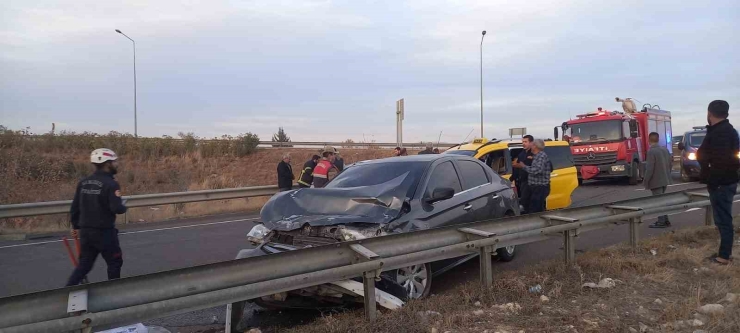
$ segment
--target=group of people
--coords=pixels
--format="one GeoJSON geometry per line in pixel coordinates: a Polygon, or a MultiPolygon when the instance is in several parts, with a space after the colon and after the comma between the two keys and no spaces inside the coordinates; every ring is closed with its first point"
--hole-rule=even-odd
{"type": "Polygon", "coordinates": [[[520,204],[526,213],[534,213],[546,211],[546,202],[550,192],[550,178],[553,170],[553,166],[545,150],[545,142],[541,139],[535,139],[530,135],[525,135],[522,139],[523,149],[515,159],[513,166],[514,170],[511,179],[515,187],[520,198],[520,204]]]}
{"type": "MultiPolygon", "coordinates": [[[[432,154],[440,154],[440,150],[439,149],[434,147],[433,143],[429,142],[431,143],[427,143],[425,149],[421,151],[418,153],[419,155],[432,154]]],[[[393,156],[408,156],[408,152],[406,148],[396,147],[394,150],[393,156]]]]}
{"type": "MultiPolygon", "coordinates": [[[[330,146],[326,146],[320,151],[321,155],[313,155],[310,160],[305,162],[301,171],[298,182],[299,188],[309,188],[312,186],[315,188],[323,188],[329,181],[329,173],[332,169],[338,173],[343,172],[344,166],[344,161],[336,148],[330,146]]],[[[278,187],[281,192],[292,190],[295,177],[291,164],[291,158],[290,154],[284,154],[281,162],[279,162],[277,169],[278,187]]]]}
{"type": "MultiPolygon", "coordinates": [[[[91,270],[98,255],[102,255],[107,264],[108,279],[120,279],[123,257],[118,238],[118,231],[115,226],[116,215],[127,211],[120,187],[115,178],[118,168],[118,157],[112,150],[102,148],[92,152],[90,159],[95,169],[94,173],[78,183],[70,210],[72,235],[80,238],[80,248],[79,263],[67,282],[68,287],[82,282],[91,270]]],[[[707,185],[715,223],[720,235],[719,251],[706,259],[720,265],[730,264],[734,239],[732,207],[740,175],[740,139],[737,132],[728,120],[729,104],[725,101],[717,100],[709,103],[707,117],[707,134],[697,153],[701,168],[701,182],[707,185]]],[[[528,135],[523,138],[524,149],[518,156],[514,165],[516,172],[512,177],[526,211],[531,213],[544,211],[547,197],[550,191],[550,177],[553,167],[545,151],[545,142],[528,135]]],[[[651,148],[647,153],[644,186],[655,194],[663,194],[670,181],[672,159],[666,149],[658,145],[659,133],[651,133],[649,137],[651,148]]],[[[329,181],[328,172],[333,169],[340,173],[344,167],[344,162],[335,148],[328,146],[321,151],[321,156],[315,155],[304,164],[299,181],[300,187],[323,187],[329,181]]],[[[292,189],[293,174],[289,155],[285,155],[278,168],[278,178],[281,190],[292,189]]],[[[667,217],[663,216],[653,226],[668,227],[670,223],[667,217]]],[[[426,150],[436,153],[429,145],[426,150]]],[[[397,156],[403,156],[399,147],[397,156]]]]}

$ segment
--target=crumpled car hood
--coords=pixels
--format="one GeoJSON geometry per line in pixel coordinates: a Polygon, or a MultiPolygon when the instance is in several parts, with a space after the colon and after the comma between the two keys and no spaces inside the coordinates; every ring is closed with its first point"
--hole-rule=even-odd
{"type": "Polygon", "coordinates": [[[400,186],[406,175],[402,175],[385,183],[369,186],[346,188],[326,188],[318,189],[310,188],[278,193],[269,200],[263,207],[261,211],[261,220],[268,229],[280,231],[287,231],[299,229],[306,224],[313,226],[322,226],[357,223],[373,223],[382,224],[390,222],[399,216],[406,194],[406,190],[400,186]]]}

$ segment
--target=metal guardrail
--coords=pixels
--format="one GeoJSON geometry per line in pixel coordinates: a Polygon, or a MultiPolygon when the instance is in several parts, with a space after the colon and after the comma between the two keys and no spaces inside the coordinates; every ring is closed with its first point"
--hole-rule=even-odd
{"type": "MultiPolygon", "coordinates": [[[[322,142],[318,141],[314,142],[283,142],[261,141],[259,143],[260,146],[280,147],[286,147],[290,146],[297,147],[315,147],[332,146],[337,148],[348,147],[352,147],[365,148],[372,147],[393,148],[397,147],[398,143],[378,143],[370,142],[372,143],[362,142],[355,143],[341,142],[322,142]]],[[[404,143],[402,147],[411,148],[426,148],[426,143],[418,143],[404,143]]],[[[459,143],[433,143],[435,147],[447,147],[447,148],[459,145],[459,143]]]]}
{"type": "Polygon", "coordinates": [[[487,260],[480,260],[482,282],[488,286],[492,285],[492,269],[490,255],[497,248],[541,241],[553,236],[564,237],[565,260],[568,265],[574,262],[576,237],[580,233],[605,227],[610,223],[629,223],[629,241],[635,249],[639,238],[637,226],[644,216],[684,211],[691,208],[706,208],[706,224],[711,223],[711,208],[706,190],[673,193],[606,204],[552,211],[542,213],[390,235],[342,243],[206,265],[9,297],[0,299],[0,332],[62,332],[76,330],[91,332],[92,328],[103,329],[170,315],[188,312],[363,275],[365,290],[365,307],[368,318],[375,318],[374,277],[381,271],[477,253],[487,260]],[[84,296],[85,306],[82,312],[70,317],[68,310],[71,295],[84,296]],[[368,253],[378,254],[370,258],[362,257],[368,253]]]}
{"type": "MultiPolygon", "coordinates": [[[[126,202],[126,206],[130,208],[173,204],[188,203],[204,201],[221,200],[253,197],[266,196],[271,196],[278,192],[278,188],[275,184],[271,186],[263,186],[208,190],[139,195],[125,196],[123,198],[126,202]]],[[[72,200],[66,200],[64,201],[57,201],[4,205],[0,205],[0,218],[7,218],[31,216],[69,213],[72,200]]]]}

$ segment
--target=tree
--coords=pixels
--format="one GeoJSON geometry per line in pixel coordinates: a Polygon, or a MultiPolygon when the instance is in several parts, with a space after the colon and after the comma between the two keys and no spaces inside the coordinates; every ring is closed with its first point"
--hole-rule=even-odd
{"type": "MultiPolygon", "coordinates": [[[[279,129],[277,133],[273,135],[272,140],[272,142],[284,143],[291,142],[291,139],[287,135],[282,127],[279,127],[279,129]]],[[[292,145],[278,144],[273,144],[273,147],[292,147],[292,145]]]]}

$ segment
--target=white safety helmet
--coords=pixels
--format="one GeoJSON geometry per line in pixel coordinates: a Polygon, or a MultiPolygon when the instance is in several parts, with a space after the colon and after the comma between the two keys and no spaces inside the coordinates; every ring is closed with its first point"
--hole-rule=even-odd
{"type": "Polygon", "coordinates": [[[96,164],[100,164],[104,163],[108,161],[114,161],[118,159],[116,153],[109,149],[105,148],[95,149],[91,154],[91,163],[96,164]]]}

